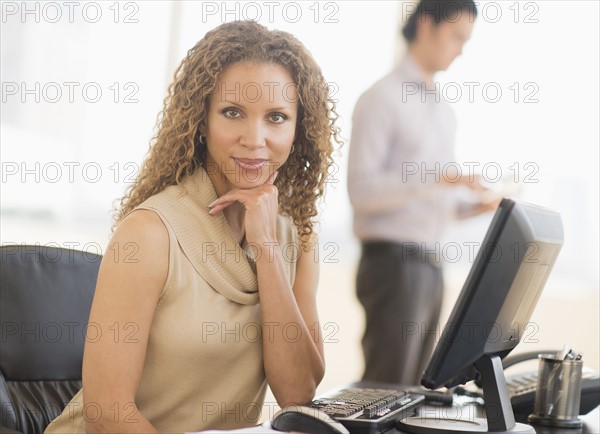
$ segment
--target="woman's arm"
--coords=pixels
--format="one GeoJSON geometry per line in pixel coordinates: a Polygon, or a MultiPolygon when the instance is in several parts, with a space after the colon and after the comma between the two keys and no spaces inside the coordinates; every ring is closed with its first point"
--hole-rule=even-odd
{"type": "Polygon", "coordinates": [[[102,260],[91,310],[88,331],[84,351],[82,379],[83,383],[84,411],[87,433],[157,433],[156,429],[138,410],[135,397],[143,370],[150,327],[157,303],[168,273],[169,244],[167,228],[153,211],[139,210],[129,215],[118,227],[102,260]]]}
{"type": "Polygon", "coordinates": [[[285,270],[287,266],[281,250],[284,246],[280,246],[276,237],[276,227],[278,208],[278,189],[273,185],[277,171],[265,183],[253,189],[242,189],[234,188],[208,206],[212,208],[209,213],[214,215],[237,201],[244,205],[246,238],[251,246],[261,251],[255,252],[263,326],[263,354],[265,370],[268,382],[280,407],[307,403],[314,397],[315,391],[324,374],[324,359],[316,306],[316,293],[318,278],[318,259],[312,256],[317,238],[312,238],[298,258],[295,282],[292,288],[285,270]]]}
{"type": "Polygon", "coordinates": [[[265,370],[268,382],[280,407],[307,403],[314,397],[316,389],[323,377],[325,368],[323,347],[316,304],[316,294],[319,270],[318,257],[313,253],[318,252],[316,237],[313,237],[309,244],[299,250],[295,282],[292,289],[285,269],[289,267],[282,253],[281,246],[273,248],[273,244],[264,247],[257,261],[257,269],[263,324],[263,353],[265,370]]]}

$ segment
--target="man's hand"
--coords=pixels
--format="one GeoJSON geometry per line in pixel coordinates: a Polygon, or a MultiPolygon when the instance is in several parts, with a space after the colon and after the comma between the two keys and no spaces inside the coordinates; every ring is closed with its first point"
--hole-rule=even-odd
{"type": "Polygon", "coordinates": [[[498,207],[503,197],[499,196],[490,201],[487,201],[481,202],[477,204],[475,209],[477,213],[478,214],[485,213],[483,212],[495,211],[498,207]]]}
{"type": "Polygon", "coordinates": [[[487,189],[480,183],[482,179],[481,175],[459,175],[461,176],[449,177],[442,177],[442,184],[452,186],[464,185],[471,189],[475,191],[483,191],[487,189]]]}

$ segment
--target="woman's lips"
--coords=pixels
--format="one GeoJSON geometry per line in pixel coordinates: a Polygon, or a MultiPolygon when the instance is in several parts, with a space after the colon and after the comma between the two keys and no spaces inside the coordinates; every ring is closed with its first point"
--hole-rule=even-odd
{"type": "Polygon", "coordinates": [[[253,159],[237,158],[233,158],[233,159],[236,163],[238,165],[243,169],[248,170],[259,170],[266,164],[267,160],[263,159],[253,159]]]}

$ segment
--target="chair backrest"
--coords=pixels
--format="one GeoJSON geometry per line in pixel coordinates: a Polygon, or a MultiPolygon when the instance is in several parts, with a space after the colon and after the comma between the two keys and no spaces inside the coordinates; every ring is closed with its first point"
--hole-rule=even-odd
{"type": "MultiPolygon", "coordinates": [[[[0,248],[0,321],[1,325],[0,384],[1,425],[25,433],[42,433],[48,424],[59,414],[81,386],[81,376],[83,351],[90,310],[102,256],[92,253],[49,246],[31,245],[5,245],[0,248]]],[[[90,336],[94,335],[93,331],[90,324],[90,336]]]]}

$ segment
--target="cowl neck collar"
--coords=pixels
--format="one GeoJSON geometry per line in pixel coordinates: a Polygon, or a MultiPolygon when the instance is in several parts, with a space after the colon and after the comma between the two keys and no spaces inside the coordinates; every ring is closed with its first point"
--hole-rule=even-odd
{"type": "Polygon", "coordinates": [[[149,198],[142,204],[155,208],[162,213],[171,226],[183,251],[193,266],[209,285],[224,296],[237,303],[247,305],[258,304],[259,294],[256,273],[247,256],[246,252],[235,239],[228,223],[223,214],[210,215],[208,205],[218,198],[207,172],[203,167],[199,167],[193,174],[188,176],[178,185],[170,185],[157,194],[149,198]]]}

